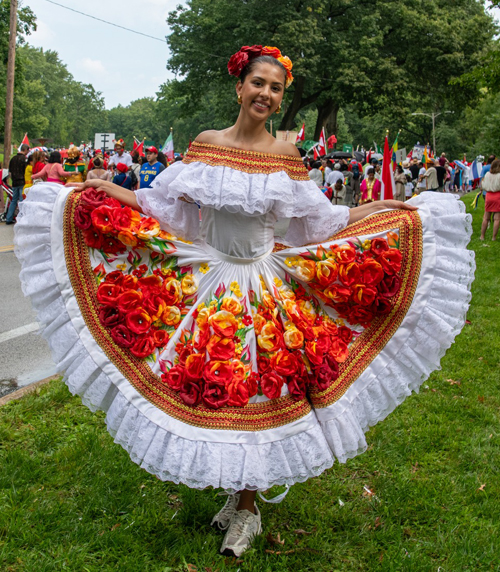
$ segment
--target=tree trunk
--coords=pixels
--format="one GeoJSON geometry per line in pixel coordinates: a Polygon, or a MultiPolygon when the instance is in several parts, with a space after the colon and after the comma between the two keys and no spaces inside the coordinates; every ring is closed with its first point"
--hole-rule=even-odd
{"type": "Polygon", "coordinates": [[[304,91],[305,83],[305,78],[302,76],[298,76],[300,77],[295,78],[295,90],[293,98],[285,113],[279,126],[279,130],[292,130],[294,126],[294,121],[295,117],[303,105],[302,102],[303,98],[302,97],[304,91]]]}
{"type": "Polygon", "coordinates": [[[334,114],[335,118],[334,120],[336,125],[336,121],[338,110],[338,106],[333,100],[329,98],[322,103],[318,108],[318,116],[314,136],[314,140],[319,140],[322,128],[327,124],[331,115],[334,114]]]}

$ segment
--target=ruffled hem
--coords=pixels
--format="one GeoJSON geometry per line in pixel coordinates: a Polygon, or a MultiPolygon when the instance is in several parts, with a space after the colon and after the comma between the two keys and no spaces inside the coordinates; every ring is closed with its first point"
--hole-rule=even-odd
{"type": "Polygon", "coordinates": [[[411,327],[407,326],[408,314],[400,328],[406,334],[395,354],[391,339],[377,359],[387,360],[386,367],[372,376],[370,366],[335,404],[315,412],[318,421],[302,432],[272,442],[255,444],[211,442],[184,438],[166,430],[153,421],[124,396],[97,364],[82,342],[68,314],[54,270],[51,245],[51,225],[59,225],[60,221],[51,219],[60,186],[45,184],[35,186],[22,206],[16,229],[16,253],[22,265],[20,277],[24,294],[30,296],[42,327],[42,332],[52,348],[54,361],[65,374],[65,381],[72,393],[80,395],[84,404],[91,409],[105,411],[108,431],[137,464],[161,479],[185,484],[193,488],[218,487],[229,489],[266,489],[274,485],[302,482],[332,466],[336,457],[342,463],[366,449],[365,430],[384,418],[428,377],[431,372],[440,367],[440,360],[463,326],[470,299],[470,289],[474,272],[474,254],[465,249],[471,234],[471,216],[465,215],[462,203],[453,203],[443,195],[433,194],[421,196],[414,203],[428,205],[432,218],[428,218],[429,245],[424,235],[424,249],[436,250],[429,263],[434,265],[425,303],[417,298],[420,285],[410,311],[418,314],[411,327]]]}

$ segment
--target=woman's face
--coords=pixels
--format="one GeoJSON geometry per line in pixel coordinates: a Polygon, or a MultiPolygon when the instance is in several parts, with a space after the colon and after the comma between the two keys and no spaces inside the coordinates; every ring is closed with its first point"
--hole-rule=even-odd
{"type": "Polygon", "coordinates": [[[245,78],[244,83],[238,82],[236,86],[236,93],[241,96],[242,102],[242,108],[252,117],[259,120],[266,119],[277,110],[282,100],[284,91],[284,74],[281,68],[275,65],[264,63],[255,65],[245,78]]]}
{"type": "Polygon", "coordinates": [[[370,181],[374,179],[375,175],[373,171],[372,170],[369,174],[368,172],[368,178],[370,181]]]}

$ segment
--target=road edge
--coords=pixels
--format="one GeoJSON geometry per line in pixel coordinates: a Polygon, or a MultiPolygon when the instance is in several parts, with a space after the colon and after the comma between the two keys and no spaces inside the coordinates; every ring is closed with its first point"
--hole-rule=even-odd
{"type": "Polygon", "coordinates": [[[1,407],[12,401],[17,400],[32,392],[37,390],[38,388],[51,382],[52,381],[60,378],[62,374],[57,374],[38,381],[26,386],[19,389],[13,392],[8,394],[0,399],[0,407],[1,407]]]}

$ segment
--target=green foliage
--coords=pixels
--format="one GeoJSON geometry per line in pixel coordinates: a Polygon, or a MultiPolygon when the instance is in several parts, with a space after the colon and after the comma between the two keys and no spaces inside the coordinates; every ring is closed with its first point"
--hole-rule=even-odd
{"type": "MultiPolygon", "coordinates": [[[[106,432],[103,414],[92,414],[59,381],[0,409],[0,569],[12,572],[86,571],[161,572],[215,571],[278,572],[293,570],[302,572],[363,571],[487,571],[500,569],[500,506],[498,502],[500,453],[498,365],[498,300],[500,296],[500,282],[494,279],[500,272],[500,243],[478,241],[483,209],[483,202],[477,211],[472,211],[474,232],[471,246],[476,252],[477,269],[468,324],[442,360],[442,370],[434,373],[416,396],[412,395],[386,419],[368,432],[368,451],[343,465],[337,463],[318,478],[293,486],[283,504],[261,505],[264,532],[240,561],[217,554],[223,537],[208,526],[211,519],[224,501],[212,490],[198,491],[162,482],[136,466],[106,432]],[[272,541],[280,535],[284,545],[272,541]]],[[[469,213],[472,193],[464,198],[469,213]]]]}

